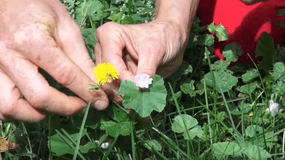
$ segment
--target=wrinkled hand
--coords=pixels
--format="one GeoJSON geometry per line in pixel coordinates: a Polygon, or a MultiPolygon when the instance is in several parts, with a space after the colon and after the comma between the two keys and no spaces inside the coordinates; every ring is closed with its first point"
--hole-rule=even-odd
{"type": "Polygon", "coordinates": [[[94,79],[92,73],[94,65],[88,54],[83,41],[80,30],[77,25],[73,22],[65,8],[58,0],[31,0],[27,1],[19,0],[2,0],[0,3],[0,87],[0,119],[12,119],[26,121],[38,121],[42,120],[47,112],[52,112],[64,115],[70,115],[84,108],[87,102],[91,101],[99,109],[104,109],[108,104],[108,100],[106,95],[102,90],[94,91],[89,90],[89,84],[94,84],[94,79]],[[68,96],[51,87],[38,70],[39,68],[43,69],[62,85],[66,87],[80,97],[68,96]],[[22,94],[25,98],[20,98],[22,94]]]}
{"type": "MultiPolygon", "coordinates": [[[[119,73],[119,81],[128,80],[135,81],[134,75],[147,74],[151,76],[155,74],[159,74],[163,77],[166,77],[172,74],[178,68],[182,61],[183,55],[187,40],[187,31],[179,25],[173,21],[167,20],[155,20],[149,23],[136,25],[121,25],[110,22],[102,26],[97,29],[97,38],[98,42],[95,47],[95,52],[96,64],[99,64],[103,62],[107,62],[113,64],[119,73]]],[[[105,87],[106,93],[110,94],[109,88],[119,87],[116,85],[112,85],[114,86],[105,87]]]]}

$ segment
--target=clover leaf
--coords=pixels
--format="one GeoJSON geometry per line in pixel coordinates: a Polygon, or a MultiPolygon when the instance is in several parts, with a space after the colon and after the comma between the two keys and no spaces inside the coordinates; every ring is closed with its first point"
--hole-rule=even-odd
{"type": "Polygon", "coordinates": [[[145,91],[141,91],[138,87],[137,88],[133,82],[126,80],[121,83],[120,88],[118,93],[122,95],[123,95],[123,106],[126,108],[133,109],[142,117],[146,117],[150,115],[153,110],[160,112],[163,110],[166,104],[166,88],[165,88],[163,79],[159,76],[155,75],[151,77],[153,81],[149,88],[148,87],[145,91]]]}

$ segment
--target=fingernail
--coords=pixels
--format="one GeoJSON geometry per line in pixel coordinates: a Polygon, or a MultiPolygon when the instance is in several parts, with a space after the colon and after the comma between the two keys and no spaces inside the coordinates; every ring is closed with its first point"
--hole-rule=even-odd
{"type": "Polygon", "coordinates": [[[103,110],[107,108],[108,104],[107,102],[100,100],[99,100],[95,102],[94,105],[97,110],[103,110]]]}

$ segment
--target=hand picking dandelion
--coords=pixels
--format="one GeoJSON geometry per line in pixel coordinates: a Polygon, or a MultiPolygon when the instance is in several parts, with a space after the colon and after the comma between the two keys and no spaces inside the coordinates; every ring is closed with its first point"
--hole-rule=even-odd
{"type": "Polygon", "coordinates": [[[114,81],[114,79],[118,79],[119,77],[119,75],[115,68],[112,64],[108,63],[104,63],[100,64],[98,66],[94,67],[93,73],[95,77],[95,78],[100,85],[102,85],[107,82],[107,83],[111,83],[111,79],[110,79],[111,77],[114,81]]]}
{"type": "Polygon", "coordinates": [[[135,76],[136,84],[137,87],[144,88],[149,88],[149,85],[152,84],[152,78],[148,77],[150,76],[146,74],[141,74],[143,75],[139,75],[135,76]]]}

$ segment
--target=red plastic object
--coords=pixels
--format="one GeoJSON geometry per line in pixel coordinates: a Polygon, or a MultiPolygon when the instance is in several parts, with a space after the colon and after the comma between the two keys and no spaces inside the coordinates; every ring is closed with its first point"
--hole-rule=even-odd
{"type": "Polygon", "coordinates": [[[259,59],[255,57],[255,50],[258,39],[262,32],[265,32],[271,35],[274,40],[275,45],[279,44],[284,45],[285,39],[285,31],[282,27],[275,25],[282,21],[282,19],[285,24],[285,16],[277,16],[278,11],[283,8],[285,8],[285,0],[269,0],[265,2],[260,2],[253,5],[246,5],[239,0],[201,0],[198,8],[197,13],[200,18],[202,25],[207,25],[213,22],[217,25],[221,23],[227,30],[230,37],[228,41],[220,42],[216,41],[212,50],[219,59],[223,59],[222,52],[226,44],[233,42],[239,43],[242,47],[244,53],[237,62],[240,63],[252,63],[246,52],[252,57],[254,61],[258,61],[259,59]]]}

